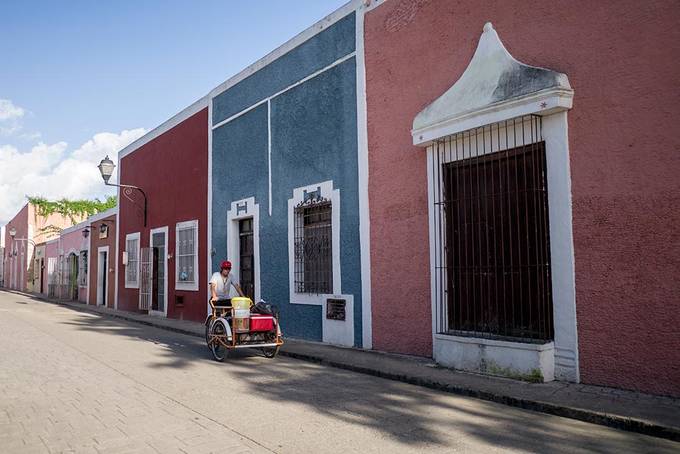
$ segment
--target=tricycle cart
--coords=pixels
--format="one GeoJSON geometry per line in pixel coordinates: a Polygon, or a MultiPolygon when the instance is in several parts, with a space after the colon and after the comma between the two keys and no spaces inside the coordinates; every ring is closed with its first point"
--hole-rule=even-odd
{"type": "Polygon", "coordinates": [[[205,334],[206,342],[215,360],[222,362],[232,350],[243,348],[259,348],[267,358],[274,358],[278,353],[280,347],[283,343],[278,314],[274,313],[267,304],[260,304],[256,306],[262,310],[252,311],[253,305],[251,298],[239,297],[228,299],[222,299],[215,302],[210,301],[212,312],[207,318],[205,324],[205,334]]]}

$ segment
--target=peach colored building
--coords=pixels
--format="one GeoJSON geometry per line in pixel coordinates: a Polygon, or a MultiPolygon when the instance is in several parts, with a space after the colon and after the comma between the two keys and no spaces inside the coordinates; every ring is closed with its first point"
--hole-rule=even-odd
{"type": "MultiPolygon", "coordinates": [[[[5,226],[4,253],[3,279],[5,287],[22,291],[34,291],[36,246],[59,236],[59,231],[74,224],[69,218],[59,214],[41,215],[37,207],[28,202],[5,226]],[[9,233],[14,232],[14,237],[9,233]]],[[[41,275],[38,269],[37,276],[41,275]]]]}

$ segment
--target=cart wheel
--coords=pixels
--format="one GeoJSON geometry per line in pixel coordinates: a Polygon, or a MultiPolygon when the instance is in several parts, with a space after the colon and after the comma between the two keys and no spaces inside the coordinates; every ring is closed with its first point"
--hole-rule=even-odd
{"type": "MultiPolygon", "coordinates": [[[[209,346],[215,360],[221,362],[229,355],[229,351],[220,341],[216,341],[209,345],[209,346]]],[[[226,331],[225,327],[222,321],[218,320],[213,323],[211,331],[213,335],[224,335],[226,331]]]]}
{"type": "Polygon", "coordinates": [[[275,358],[277,355],[279,351],[280,347],[276,346],[277,347],[264,347],[263,346],[262,351],[265,357],[270,358],[275,358]]]}

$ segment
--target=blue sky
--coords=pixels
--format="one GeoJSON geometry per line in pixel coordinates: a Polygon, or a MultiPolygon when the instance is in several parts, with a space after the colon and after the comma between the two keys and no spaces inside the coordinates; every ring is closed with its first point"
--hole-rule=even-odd
{"type": "Polygon", "coordinates": [[[64,187],[56,181],[68,173],[63,168],[60,175],[51,175],[53,169],[69,160],[98,162],[106,149],[120,147],[157,125],[205,94],[211,89],[342,5],[346,0],[236,1],[51,1],[1,0],[0,5],[0,118],[0,215],[1,225],[23,205],[24,193],[6,197],[10,190],[55,197],[97,196],[105,192],[87,175],[88,185],[64,187]]]}

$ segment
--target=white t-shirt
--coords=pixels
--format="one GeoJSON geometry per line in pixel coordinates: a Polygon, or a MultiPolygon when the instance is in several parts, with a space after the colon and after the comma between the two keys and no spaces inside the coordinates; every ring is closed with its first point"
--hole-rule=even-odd
{"type": "Polygon", "coordinates": [[[210,284],[214,284],[216,293],[219,299],[225,298],[229,298],[231,286],[236,283],[233,276],[231,272],[225,277],[219,272],[215,272],[212,276],[210,280],[210,284]]]}

